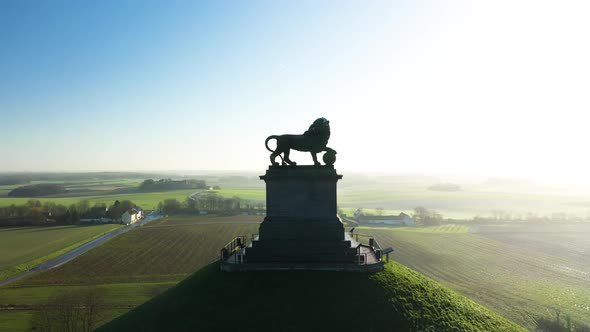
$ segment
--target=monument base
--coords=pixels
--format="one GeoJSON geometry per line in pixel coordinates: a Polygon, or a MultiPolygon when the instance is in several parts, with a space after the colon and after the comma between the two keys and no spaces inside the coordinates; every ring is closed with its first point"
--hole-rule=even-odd
{"type": "Polygon", "coordinates": [[[310,241],[302,242],[295,240],[278,240],[274,241],[270,240],[265,241],[253,241],[252,246],[246,249],[245,262],[249,263],[264,262],[286,262],[291,263],[295,262],[318,263],[324,262],[333,263],[350,263],[355,261],[357,249],[352,247],[350,241],[310,241]]]}
{"type": "Polygon", "coordinates": [[[380,271],[383,265],[379,255],[372,246],[362,245],[346,235],[343,223],[337,215],[337,182],[342,178],[330,164],[316,166],[270,166],[265,175],[259,177],[266,182],[267,214],[259,228],[259,235],[245,248],[244,237],[232,242],[221,251],[221,269],[225,271],[297,270],[364,271],[380,271]]]}
{"type": "Polygon", "coordinates": [[[323,241],[336,242],[344,240],[344,226],[338,217],[327,218],[319,220],[309,219],[299,219],[270,217],[266,217],[259,227],[260,238],[265,240],[274,241],[288,241],[292,240],[305,241],[323,241]]]}

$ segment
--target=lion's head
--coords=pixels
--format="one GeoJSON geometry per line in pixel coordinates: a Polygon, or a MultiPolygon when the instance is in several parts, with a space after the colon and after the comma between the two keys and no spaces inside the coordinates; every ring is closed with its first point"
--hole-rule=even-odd
{"type": "Polygon", "coordinates": [[[315,120],[309,128],[303,135],[309,138],[313,138],[319,145],[326,147],[327,143],[330,136],[330,130],[329,121],[323,117],[315,120]]]}

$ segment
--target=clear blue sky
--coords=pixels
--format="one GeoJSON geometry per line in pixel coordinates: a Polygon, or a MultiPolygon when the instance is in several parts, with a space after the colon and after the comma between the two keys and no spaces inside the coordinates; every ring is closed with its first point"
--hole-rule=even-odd
{"type": "MultiPolygon", "coordinates": [[[[303,132],[316,117],[324,116],[332,122],[332,137],[329,145],[337,150],[339,169],[403,172],[411,171],[505,175],[531,175],[542,177],[585,174],[590,165],[586,155],[589,78],[587,31],[588,5],[581,1],[498,1],[491,4],[454,1],[286,1],[7,1],[0,1],[0,171],[120,170],[263,170],[269,162],[262,142],[270,134],[303,132]],[[567,169],[555,158],[573,161],[567,169]]],[[[311,161],[308,155],[296,155],[303,164],[311,161]]]]}

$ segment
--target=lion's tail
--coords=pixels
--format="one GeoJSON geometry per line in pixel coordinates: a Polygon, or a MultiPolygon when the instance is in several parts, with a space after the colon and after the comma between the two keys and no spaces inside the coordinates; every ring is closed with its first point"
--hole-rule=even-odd
{"type": "Polygon", "coordinates": [[[277,135],[272,135],[268,137],[265,141],[265,146],[269,152],[270,151],[272,153],[276,151],[271,149],[270,149],[268,145],[268,142],[272,139],[277,139],[278,141],[279,136],[277,135]]]}

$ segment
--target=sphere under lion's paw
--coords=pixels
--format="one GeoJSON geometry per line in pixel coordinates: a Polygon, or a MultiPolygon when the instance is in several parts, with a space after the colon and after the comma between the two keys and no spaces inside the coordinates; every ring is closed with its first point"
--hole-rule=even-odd
{"type": "Polygon", "coordinates": [[[335,163],[336,159],[336,153],[333,151],[327,151],[323,156],[323,160],[326,165],[332,165],[335,163]]]}

